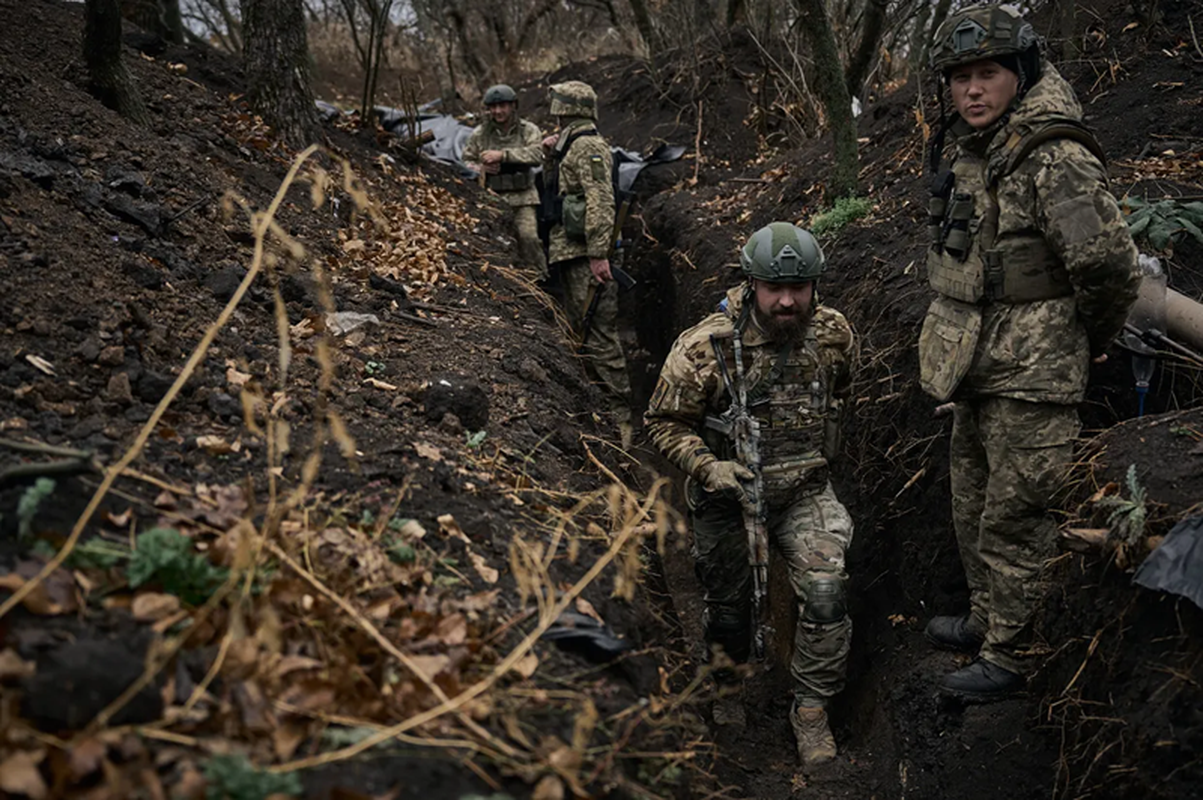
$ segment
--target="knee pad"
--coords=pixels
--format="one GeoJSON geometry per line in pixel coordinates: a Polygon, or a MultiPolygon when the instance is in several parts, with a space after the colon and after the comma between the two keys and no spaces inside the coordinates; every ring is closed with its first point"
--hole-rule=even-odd
{"type": "Polygon", "coordinates": [[[816,571],[809,571],[804,574],[803,581],[805,593],[805,599],[802,610],[802,620],[818,624],[829,624],[839,622],[847,616],[846,577],[840,573],[816,571]]]}

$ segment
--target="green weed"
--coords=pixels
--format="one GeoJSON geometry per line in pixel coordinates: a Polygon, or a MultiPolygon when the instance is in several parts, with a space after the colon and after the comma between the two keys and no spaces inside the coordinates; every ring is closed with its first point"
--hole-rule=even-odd
{"type": "Polygon", "coordinates": [[[227,579],[228,571],[213,565],[205,555],[194,551],[192,541],[174,528],[155,528],[138,535],[128,570],[128,582],[132,589],[154,580],[166,592],[177,595],[185,602],[194,605],[202,604],[227,579]]]}
{"type": "Polygon", "coordinates": [[[1131,498],[1124,498],[1119,495],[1105,497],[1097,501],[1097,507],[1108,512],[1107,524],[1110,529],[1110,538],[1128,547],[1136,546],[1143,534],[1147,517],[1147,493],[1144,487],[1139,483],[1136,465],[1132,463],[1127,470],[1126,483],[1131,498]]]}
{"type": "Polygon", "coordinates": [[[57,485],[55,480],[44,477],[36,479],[34,484],[25,490],[18,502],[17,510],[18,526],[18,540],[27,541],[33,536],[32,523],[41,505],[54,491],[57,485]]]}
{"type": "Polygon", "coordinates": [[[264,800],[272,794],[300,795],[302,791],[301,779],[296,773],[276,774],[258,770],[243,755],[221,755],[212,757],[206,764],[203,771],[207,784],[205,800],[264,800]]]}
{"type": "Polygon", "coordinates": [[[1203,202],[1198,201],[1182,203],[1172,199],[1168,199],[1152,202],[1136,197],[1128,197],[1122,201],[1121,206],[1127,216],[1126,220],[1133,238],[1144,238],[1155,249],[1161,251],[1167,249],[1171,242],[1181,239],[1183,234],[1189,234],[1197,241],[1203,244],[1203,202]]]}
{"type": "Polygon", "coordinates": [[[850,196],[837,199],[832,208],[814,217],[810,225],[810,231],[816,236],[836,235],[848,224],[867,215],[873,208],[873,202],[867,198],[850,196]]]}

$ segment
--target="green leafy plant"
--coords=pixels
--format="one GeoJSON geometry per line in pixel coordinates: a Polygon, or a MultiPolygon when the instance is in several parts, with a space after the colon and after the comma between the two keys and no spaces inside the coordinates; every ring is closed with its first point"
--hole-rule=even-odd
{"type": "Polygon", "coordinates": [[[27,488],[20,498],[17,505],[18,533],[19,540],[26,541],[33,535],[32,523],[41,505],[54,491],[56,487],[56,480],[44,477],[37,479],[33,485],[27,488]]]}
{"type": "Polygon", "coordinates": [[[1152,247],[1158,250],[1165,250],[1171,242],[1180,240],[1183,234],[1189,234],[1197,241],[1203,244],[1203,202],[1196,201],[1183,203],[1172,199],[1165,199],[1153,202],[1136,197],[1127,197],[1121,203],[1132,238],[1145,238],[1152,247]]]}
{"type": "Polygon", "coordinates": [[[467,438],[466,443],[469,448],[477,448],[483,443],[487,435],[486,431],[482,429],[482,430],[470,434],[467,438]]]}
{"type": "Polygon", "coordinates": [[[838,198],[832,208],[814,217],[811,222],[810,230],[816,236],[836,235],[848,224],[867,215],[873,209],[873,202],[867,198],[849,196],[838,198]]]}
{"type": "Polygon", "coordinates": [[[190,539],[173,528],[155,528],[138,535],[129,565],[128,580],[131,589],[154,580],[166,592],[177,595],[185,602],[194,605],[202,604],[226,579],[229,571],[213,565],[205,555],[195,552],[190,539]]]}
{"type": "Polygon", "coordinates": [[[203,773],[207,783],[205,800],[264,800],[272,794],[300,795],[302,791],[301,780],[296,773],[271,773],[259,770],[242,755],[221,755],[212,757],[205,765],[203,773]]]}
{"type": "MultiPolygon", "coordinates": [[[[92,538],[81,542],[73,549],[64,562],[66,566],[76,569],[108,569],[125,559],[130,558],[131,552],[126,546],[99,538],[92,538]]],[[[50,542],[40,538],[31,549],[31,554],[48,559],[53,558],[58,551],[50,542]]]]}
{"type": "Polygon", "coordinates": [[[1138,480],[1136,464],[1131,464],[1127,470],[1126,482],[1130,497],[1126,498],[1119,495],[1104,497],[1097,501],[1096,507],[1108,513],[1106,522],[1111,531],[1110,538],[1127,547],[1133,547],[1139,542],[1143,534],[1147,515],[1147,492],[1138,480]]]}
{"type": "Polygon", "coordinates": [[[365,374],[369,376],[375,376],[383,373],[386,369],[386,365],[376,361],[369,361],[365,363],[363,370],[365,374]]]}
{"type": "Polygon", "coordinates": [[[404,542],[388,536],[384,541],[384,549],[390,560],[398,564],[404,565],[414,563],[417,557],[417,553],[414,547],[404,542]]]}

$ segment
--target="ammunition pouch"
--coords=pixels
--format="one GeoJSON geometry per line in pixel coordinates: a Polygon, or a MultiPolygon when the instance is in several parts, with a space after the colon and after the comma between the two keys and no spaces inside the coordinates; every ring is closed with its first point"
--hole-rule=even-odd
{"type": "Polygon", "coordinates": [[[967,193],[954,193],[948,206],[941,232],[941,239],[944,251],[958,261],[965,261],[971,249],[971,237],[970,224],[974,217],[974,196],[967,193]]]}
{"type": "Polygon", "coordinates": [[[573,194],[571,195],[563,195],[561,199],[561,219],[566,237],[571,241],[585,242],[587,238],[586,213],[587,208],[585,194],[573,194]]]}
{"type": "MultiPolygon", "coordinates": [[[[516,169],[507,169],[503,163],[500,174],[494,174],[486,176],[486,185],[490,190],[501,193],[524,191],[534,185],[533,171],[530,167],[522,166],[516,169]]],[[[513,168],[521,165],[512,165],[513,168]]]]}
{"type": "Polygon", "coordinates": [[[920,381],[922,388],[940,402],[949,400],[973,364],[982,324],[982,310],[980,306],[956,300],[949,297],[939,296],[933,301],[924,320],[919,339],[920,381]]]}
{"type": "Polygon", "coordinates": [[[950,170],[943,170],[933,177],[928,206],[929,212],[929,221],[928,226],[933,248],[939,249],[943,244],[943,228],[948,204],[955,182],[955,174],[950,170]]]}

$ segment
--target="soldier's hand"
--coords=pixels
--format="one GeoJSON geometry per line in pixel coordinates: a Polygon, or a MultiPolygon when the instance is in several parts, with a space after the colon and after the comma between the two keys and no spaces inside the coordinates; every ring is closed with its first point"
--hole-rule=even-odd
{"type": "Polygon", "coordinates": [[[559,134],[554,134],[546,137],[542,140],[542,146],[547,150],[553,149],[559,138],[559,134]]]}
{"type": "Polygon", "coordinates": [[[487,162],[483,164],[483,171],[487,174],[496,174],[500,173],[501,166],[500,162],[487,162]]]}
{"type": "Polygon", "coordinates": [[[486,150],[481,155],[481,159],[484,164],[487,165],[501,162],[503,158],[503,152],[499,150],[486,150]]]}
{"type": "Polygon", "coordinates": [[[591,270],[595,278],[599,283],[604,284],[612,280],[612,277],[609,260],[605,258],[598,259],[590,257],[589,261],[591,270]]]}
{"type": "Polygon", "coordinates": [[[743,482],[752,480],[755,476],[748,468],[734,461],[715,461],[703,468],[699,476],[706,490],[713,493],[725,493],[738,495],[742,498],[744,494],[743,482]]]}

